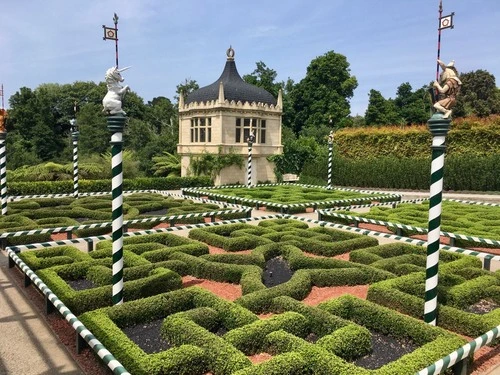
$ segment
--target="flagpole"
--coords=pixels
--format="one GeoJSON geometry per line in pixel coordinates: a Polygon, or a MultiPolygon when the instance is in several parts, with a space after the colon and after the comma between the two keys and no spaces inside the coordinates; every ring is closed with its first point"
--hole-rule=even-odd
{"type": "Polygon", "coordinates": [[[114,17],[113,19],[115,27],[115,46],[116,64],[116,68],[120,67],[119,66],[118,57],[118,38],[117,34],[118,28],[117,30],[118,19],[119,19],[116,13],[114,13],[114,17]]]}
{"type": "Polygon", "coordinates": [[[2,108],[0,109],[4,109],[5,108],[4,105],[4,88],[2,83],[1,88],[2,104],[2,108]]]}
{"type": "MultiPolygon", "coordinates": [[[[443,9],[442,4],[442,0],[440,0],[439,7],[438,29],[438,36],[437,55],[437,60],[440,60],[440,54],[441,34],[441,21],[443,9]]],[[[436,76],[436,81],[439,81],[439,70],[440,66],[438,62],[437,61],[436,76]]]]}

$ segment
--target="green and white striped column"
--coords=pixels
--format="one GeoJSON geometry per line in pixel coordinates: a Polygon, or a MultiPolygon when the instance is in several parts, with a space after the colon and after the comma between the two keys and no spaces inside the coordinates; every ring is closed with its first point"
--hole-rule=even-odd
{"type": "Polygon", "coordinates": [[[123,303],[123,189],[122,185],[123,181],[122,165],[123,157],[122,149],[123,145],[123,131],[126,120],[126,116],[116,115],[107,117],[107,123],[108,129],[111,133],[112,157],[112,251],[112,280],[113,284],[112,291],[112,301],[114,305],[123,303]]]}
{"type": "Polygon", "coordinates": [[[252,129],[251,131],[250,129],[250,134],[247,140],[248,144],[248,151],[247,172],[247,187],[251,187],[252,185],[252,152],[253,144],[255,140],[255,136],[252,129]]]}
{"type": "Polygon", "coordinates": [[[328,184],[327,189],[332,189],[332,169],[333,149],[333,143],[329,142],[328,145],[328,184]]]}
{"type": "Polygon", "coordinates": [[[7,132],[0,132],[0,174],[1,196],[1,215],[7,215],[7,185],[6,162],[6,138],[7,132]]]}
{"type": "Polygon", "coordinates": [[[77,200],[79,195],[78,186],[78,181],[79,177],[78,172],[78,146],[79,132],[75,131],[71,133],[72,138],[73,150],[73,191],[73,197],[77,200]]]}
{"type": "Polygon", "coordinates": [[[445,139],[448,132],[451,120],[443,118],[441,113],[435,113],[428,122],[428,125],[433,137],[432,142],[431,182],[430,189],[429,215],[427,247],[426,273],[425,290],[424,321],[435,326],[437,318],[437,298],[438,276],[439,249],[440,239],[440,228],[442,208],[442,199],[445,145],[445,139]]]}

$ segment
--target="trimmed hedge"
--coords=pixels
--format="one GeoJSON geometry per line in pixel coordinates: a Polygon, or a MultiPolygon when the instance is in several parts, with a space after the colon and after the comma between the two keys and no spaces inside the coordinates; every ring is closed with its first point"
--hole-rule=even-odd
{"type": "Polygon", "coordinates": [[[212,333],[190,320],[171,316],[165,319],[161,329],[162,336],[171,343],[175,345],[182,345],[189,344],[204,349],[208,362],[208,367],[216,374],[229,375],[238,370],[247,367],[251,365],[250,360],[240,351],[223,339],[212,333]]]}
{"type": "MultiPolygon", "coordinates": [[[[359,160],[347,158],[336,154],[333,159],[332,168],[333,181],[334,185],[379,188],[425,190],[429,190],[430,172],[430,151],[428,151],[429,157],[425,158],[391,156],[367,157],[359,160]]],[[[500,173],[499,169],[500,161],[500,153],[485,156],[463,155],[447,155],[444,172],[444,190],[463,191],[500,191],[500,181],[497,177],[500,173]]],[[[320,156],[307,160],[300,175],[300,184],[326,185],[327,167],[327,156],[320,156]]]]}
{"type": "MultiPolygon", "coordinates": [[[[124,179],[123,184],[123,190],[175,190],[190,187],[212,186],[213,183],[209,177],[169,177],[165,178],[148,178],[124,179]]],[[[28,195],[51,194],[73,194],[73,183],[70,179],[64,181],[47,181],[25,182],[10,182],[8,185],[8,195],[13,196],[28,195]]],[[[79,192],[98,192],[107,191],[111,192],[111,180],[79,180],[79,192]]]]}
{"type": "Polygon", "coordinates": [[[310,275],[307,270],[297,270],[288,282],[269,288],[257,291],[244,295],[236,300],[235,302],[245,307],[251,311],[256,313],[260,313],[269,311],[274,297],[283,296],[289,296],[295,299],[300,300],[304,299],[310,292],[312,287],[312,283],[310,275]]]}
{"type": "Polygon", "coordinates": [[[283,330],[300,337],[304,337],[310,332],[308,319],[296,312],[286,312],[264,320],[259,320],[239,328],[231,330],[225,334],[223,338],[229,343],[247,355],[252,355],[264,351],[266,345],[265,336],[270,333],[279,330],[283,330]]]}
{"type": "Polygon", "coordinates": [[[190,345],[183,345],[157,353],[148,355],[141,349],[119,328],[152,321],[186,309],[194,308],[192,290],[183,289],[134,301],[129,301],[122,304],[85,313],[79,317],[82,322],[103,344],[132,374],[150,375],[162,374],[175,375],[179,374],[186,375],[194,373],[205,373],[208,369],[207,358],[204,350],[196,346],[190,345]]]}
{"type": "MultiPolygon", "coordinates": [[[[424,295],[423,290],[425,279],[425,273],[413,273],[395,279],[387,280],[376,283],[370,286],[367,298],[369,300],[416,318],[422,319],[424,310],[424,295]],[[415,292],[420,292],[414,296],[415,292]]],[[[441,327],[471,337],[475,337],[479,336],[500,324],[500,308],[483,315],[479,315],[463,311],[454,307],[438,303],[438,315],[437,324],[441,327]]],[[[460,292],[459,295],[465,297],[470,301],[472,300],[471,296],[477,296],[478,290],[466,290],[459,288],[460,292]]],[[[441,295],[450,291],[441,287],[438,292],[441,302],[443,299],[441,295]]],[[[443,265],[440,271],[440,282],[447,271],[443,265]]]]}
{"type": "MultiPolygon", "coordinates": [[[[38,275],[45,283],[73,313],[78,314],[112,304],[112,285],[106,285],[90,289],[77,291],[70,287],[65,280],[75,280],[85,277],[90,268],[100,263],[92,262],[82,262],[59,266],[43,269],[38,271],[38,275]]],[[[182,281],[180,276],[175,272],[162,268],[158,268],[151,271],[148,277],[124,282],[124,300],[133,300],[164,292],[170,290],[177,289],[182,286],[182,281]]]]}
{"type": "Polygon", "coordinates": [[[76,262],[89,261],[93,260],[89,255],[72,246],[61,246],[57,247],[22,252],[17,255],[34,271],[58,265],[70,264],[76,262]]]}

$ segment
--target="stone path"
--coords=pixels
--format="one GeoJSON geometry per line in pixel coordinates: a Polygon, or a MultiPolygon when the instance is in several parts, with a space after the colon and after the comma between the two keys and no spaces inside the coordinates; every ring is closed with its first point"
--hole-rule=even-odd
{"type": "Polygon", "coordinates": [[[8,267],[8,260],[5,252],[0,250],[0,374],[25,375],[61,374],[74,375],[83,374],[66,349],[34,308],[21,292],[13,280],[8,267]]]}

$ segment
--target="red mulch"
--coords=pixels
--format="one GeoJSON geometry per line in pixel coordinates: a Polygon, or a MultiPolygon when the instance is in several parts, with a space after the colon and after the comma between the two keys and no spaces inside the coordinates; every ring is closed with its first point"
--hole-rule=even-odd
{"type": "Polygon", "coordinates": [[[268,360],[272,358],[273,357],[271,354],[264,352],[263,353],[259,353],[251,356],[247,356],[253,364],[257,364],[268,360]]]}
{"type": "Polygon", "coordinates": [[[369,285],[357,285],[355,286],[345,286],[323,287],[319,287],[313,286],[311,291],[307,297],[303,301],[306,305],[315,306],[322,302],[330,299],[339,297],[345,294],[350,294],[362,299],[366,299],[368,291],[369,285]]]}
{"type": "Polygon", "coordinates": [[[349,252],[333,256],[333,257],[324,256],[306,252],[303,251],[303,254],[308,257],[317,258],[331,258],[349,261],[349,252]]]}
{"type": "Polygon", "coordinates": [[[259,314],[258,317],[261,319],[267,319],[275,315],[274,313],[261,313],[263,314],[259,314]]]}
{"type": "Polygon", "coordinates": [[[358,227],[362,229],[365,229],[378,232],[385,233],[394,234],[394,232],[390,230],[386,227],[382,225],[379,225],[367,223],[359,223],[358,227]]]}
{"type": "MultiPolygon", "coordinates": [[[[51,240],[54,241],[67,240],[67,233],[55,233],[51,235],[51,240]]],[[[73,238],[77,237],[73,234],[72,237],[73,238]]]]}
{"type": "Polygon", "coordinates": [[[249,254],[253,251],[251,250],[243,250],[236,252],[229,252],[221,248],[213,246],[208,245],[210,255],[211,254],[225,254],[230,253],[245,254],[249,254]]]}
{"type": "Polygon", "coordinates": [[[211,292],[220,297],[228,300],[233,301],[242,296],[241,286],[237,284],[232,284],[223,282],[219,282],[203,279],[199,279],[190,275],[182,277],[183,287],[189,287],[195,285],[205,289],[211,292]]]}

